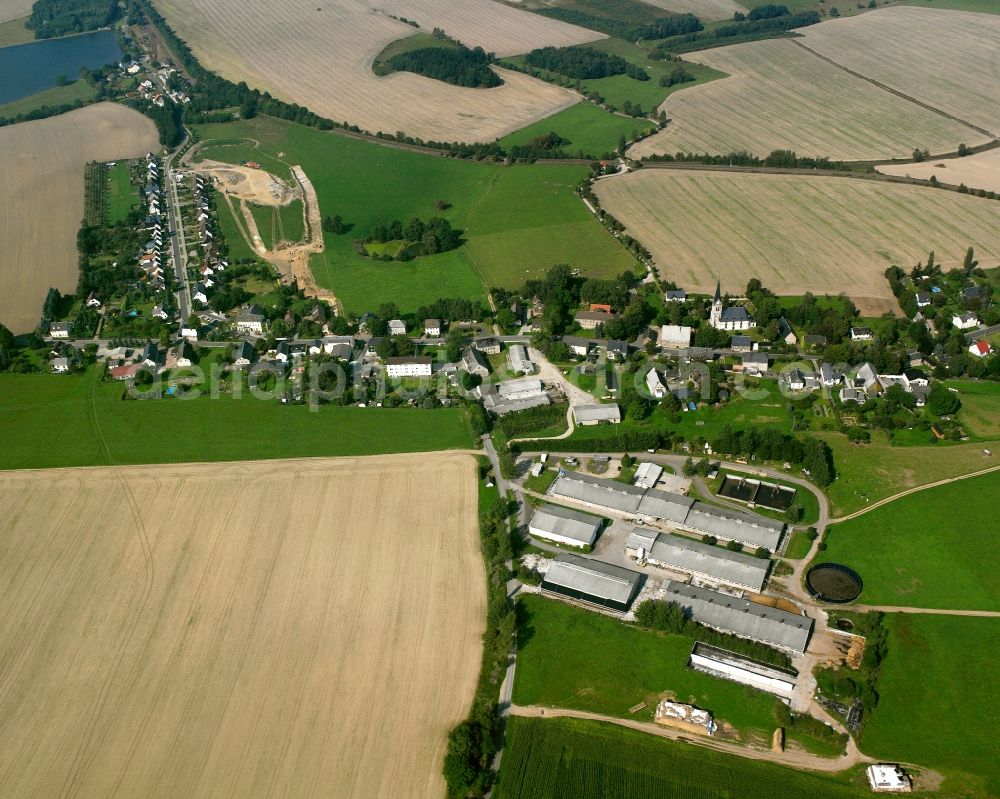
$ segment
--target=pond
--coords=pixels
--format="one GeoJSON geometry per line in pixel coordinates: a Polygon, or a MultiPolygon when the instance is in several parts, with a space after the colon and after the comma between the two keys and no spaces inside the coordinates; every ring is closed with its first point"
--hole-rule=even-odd
{"type": "Polygon", "coordinates": [[[43,40],[15,46],[0,48],[0,105],[17,100],[56,86],[59,76],[65,76],[71,80],[77,80],[81,66],[91,69],[121,61],[122,53],[113,30],[103,30],[90,33],[54,39],[43,40]]]}

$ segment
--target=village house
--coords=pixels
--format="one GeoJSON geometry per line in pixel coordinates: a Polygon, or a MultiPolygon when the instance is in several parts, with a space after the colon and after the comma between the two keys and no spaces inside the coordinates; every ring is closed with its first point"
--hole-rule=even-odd
{"type": "Polygon", "coordinates": [[[645,384],[650,396],[654,399],[662,399],[667,394],[667,388],[662,382],[656,369],[650,369],[647,373],[645,379],[645,384]]]}
{"type": "Polygon", "coordinates": [[[54,322],[50,324],[49,332],[51,337],[59,339],[69,339],[73,326],[72,322],[54,322]]]}
{"type": "Polygon", "coordinates": [[[254,362],[256,355],[254,349],[249,342],[244,341],[236,344],[233,355],[233,367],[239,369],[250,366],[254,362]]]}
{"type": "Polygon", "coordinates": [[[606,345],[606,352],[608,360],[617,361],[623,361],[627,359],[629,351],[629,347],[628,342],[619,340],[609,340],[606,345]]]}
{"type": "Polygon", "coordinates": [[[410,356],[408,357],[391,357],[386,360],[386,371],[389,378],[417,377],[426,377],[432,375],[432,358],[424,356],[410,356]]]}
{"type": "Polygon", "coordinates": [[[753,348],[753,341],[749,336],[741,335],[735,335],[731,337],[730,344],[730,349],[734,352],[740,353],[751,352],[753,348]]]}
{"type": "Polygon", "coordinates": [[[235,320],[235,325],[238,332],[242,334],[259,336],[263,334],[265,319],[256,307],[252,306],[245,306],[235,320]]]}
{"type": "Polygon", "coordinates": [[[687,347],[691,344],[692,328],[689,326],[677,325],[662,325],[657,340],[657,346],[662,349],[682,349],[687,347]]]}
{"type": "Polygon", "coordinates": [[[797,344],[797,337],[789,322],[783,316],[778,319],[779,329],[779,336],[786,345],[793,346],[797,344]]]}
{"type": "Polygon", "coordinates": [[[922,308],[930,306],[932,302],[932,297],[930,293],[922,291],[916,293],[915,299],[917,308],[922,308]]]}
{"type": "Polygon", "coordinates": [[[562,341],[573,354],[580,357],[586,357],[590,352],[591,348],[595,342],[590,339],[574,336],[563,336],[562,341]]]}
{"type": "Polygon", "coordinates": [[[582,328],[588,330],[594,329],[599,325],[604,324],[617,318],[617,315],[608,311],[597,310],[597,311],[592,310],[590,311],[578,311],[574,318],[576,323],[582,328]]]}
{"type": "Polygon", "coordinates": [[[688,297],[684,289],[675,289],[673,290],[666,290],[664,296],[664,302],[669,303],[673,302],[684,303],[688,297]]]}
{"type": "Polygon", "coordinates": [[[474,348],[482,352],[491,355],[499,355],[501,351],[501,344],[499,338],[492,336],[486,336],[484,337],[476,338],[473,343],[474,348]]]}
{"type": "Polygon", "coordinates": [[[966,313],[952,315],[952,321],[953,326],[961,330],[965,330],[979,327],[981,323],[977,316],[971,312],[964,312],[966,313]]]}
{"type": "Polygon", "coordinates": [[[53,373],[62,374],[69,373],[70,369],[69,359],[65,357],[56,357],[51,359],[49,363],[50,368],[53,373]]]}
{"type": "Polygon", "coordinates": [[[480,351],[474,347],[468,346],[463,350],[460,367],[472,375],[476,375],[484,379],[489,375],[490,371],[489,363],[480,351]]]}
{"type": "Polygon", "coordinates": [[[757,352],[747,353],[742,356],[742,365],[744,373],[751,376],[759,376],[765,374],[768,369],[769,359],[767,353],[757,352]]]}
{"type": "Polygon", "coordinates": [[[397,319],[393,319],[388,321],[388,332],[390,336],[401,336],[405,335],[407,331],[405,323],[401,320],[397,319]]]}
{"type": "Polygon", "coordinates": [[[850,334],[851,340],[855,342],[862,341],[871,341],[874,337],[872,331],[867,327],[859,326],[859,327],[850,327],[850,334]]]}
{"type": "Polygon", "coordinates": [[[984,339],[972,343],[968,350],[973,355],[980,358],[984,358],[992,353],[992,349],[989,343],[984,339]]]}
{"type": "Polygon", "coordinates": [[[437,319],[426,319],[423,324],[424,332],[424,336],[430,338],[438,338],[441,334],[441,322],[437,319]]]}

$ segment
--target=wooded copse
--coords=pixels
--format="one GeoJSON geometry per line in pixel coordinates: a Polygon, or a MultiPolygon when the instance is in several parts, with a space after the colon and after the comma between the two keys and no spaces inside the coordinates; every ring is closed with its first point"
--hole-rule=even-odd
{"type": "Polygon", "coordinates": [[[623,74],[634,79],[642,81],[649,80],[649,75],[643,70],[620,56],[588,47],[570,47],[566,48],[546,47],[531,51],[525,58],[528,65],[562,74],[572,78],[583,79],[596,79],[623,74]]]}
{"type": "MultiPolygon", "coordinates": [[[[462,244],[462,230],[452,227],[448,220],[440,217],[433,217],[426,221],[414,218],[404,225],[400,220],[394,220],[387,225],[377,225],[366,238],[361,241],[362,247],[367,244],[378,243],[400,242],[404,244],[394,256],[395,260],[407,260],[420,255],[431,255],[455,249],[462,244]]],[[[365,254],[372,255],[365,249],[365,254]]]]}
{"type": "Polygon", "coordinates": [[[36,39],[42,39],[95,30],[112,24],[120,17],[120,8],[117,0],[36,0],[32,7],[32,12],[25,26],[33,31],[36,39]]]}
{"type": "Polygon", "coordinates": [[[388,63],[394,70],[411,72],[458,86],[473,88],[492,88],[502,85],[503,80],[488,66],[495,61],[494,53],[488,53],[478,46],[472,49],[460,45],[456,47],[427,47],[397,54],[388,59],[388,63]]]}

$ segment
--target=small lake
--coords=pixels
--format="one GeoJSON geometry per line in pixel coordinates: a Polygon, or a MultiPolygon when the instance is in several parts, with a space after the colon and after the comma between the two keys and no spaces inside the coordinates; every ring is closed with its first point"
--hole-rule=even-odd
{"type": "Polygon", "coordinates": [[[121,61],[122,53],[113,30],[103,30],[90,33],[55,39],[42,40],[15,46],[0,48],[0,104],[5,104],[56,86],[58,77],[64,75],[71,80],[77,80],[81,66],[90,69],[121,61]]]}

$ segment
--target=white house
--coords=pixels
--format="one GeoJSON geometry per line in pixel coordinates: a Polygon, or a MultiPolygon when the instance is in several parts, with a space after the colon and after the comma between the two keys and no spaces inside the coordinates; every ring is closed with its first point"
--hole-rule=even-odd
{"type": "Polygon", "coordinates": [[[717,282],[717,286],[710,315],[710,324],[713,328],[730,331],[749,330],[757,325],[745,307],[738,305],[726,307],[723,301],[721,293],[721,283],[717,282]]]}
{"type": "Polygon", "coordinates": [[[250,335],[262,335],[265,321],[263,315],[252,311],[248,309],[244,309],[236,319],[235,325],[238,332],[250,335]]]}
{"type": "Polygon", "coordinates": [[[424,377],[432,375],[432,358],[422,356],[411,356],[409,357],[391,357],[387,359],[386,364],[387,375],[392,378],[405,377],[424,377]]]}
{"type": "Polygon", "coordinates": [[[928,307],[932,302],[932,297],[930,293],[921,291],[916,293],[916,304],[918,308],[928,307]]]}
{"type": "Polygon", "coordinates": [[[646,373],[645,383],[651,397],[655,399],[661,399],[667,394],[667,388],[662,382],[659,375],[655,369],[651,369],[646,373]]]}
{"type": "Polygon", "coordinates": [[[966,313],[953,315],[952,320],[953,326],[959,329],[970,329],[980,326],[980,321],[974,313],[970,312],[964,312],[966,313]]]}
{"type": "Polygon", "coordinates": [[[586,338],[574,336],[563,336],[562,341],[575,356],[585,357],[589,354],[593,341],[586,338]]]}
{"type": "Polygon", "coordinates": [[[786,345],[793,346],[797,343],[797,337],[790,323],[783,316],[779,318],[779,335],[786,345]]]}
{"type": "Polygon", "coordinates": [[[893,764],[872,764],[865,770],[872,792],[912,792],[911,778],[897,765],[893,764]]]}
{"type": "Polygon", "coordinates": [[[73,327],[72,322],[55,322],[50,325],[49,331],[52,338],[67,339],[69,338],[73,327]]]}
{"type": "Polygon", "coordinates": [[[767,372],[769,359],[767,353],[757,352],[746,353],[742,357],[742,364],[744,373],[753,376],[758,376],[767,372]]]}
{"type": "Polygon", "coordinates": [[[168,314],[164,309],[162,305],[156,305],[152,310],[151,315],[154,317],[160,318],[161,320],[165,320],[169,318],[168,314]]]}
{"type": "Polygon", "coordinates": [[[684,303],[687,298],[686,290],[682,289],[677,289],[665,291],[664,301],[668,303],[673,302],[684,303]]]}
{"type": "Polygon", "coordinates": [[[992,349],[989,343],[984,339],[972,343],[969,349],[970,354],[980,358],[984,358],[992,353],[992,349]]]}
{"type": "Polygon", "coordinates": [[[440,336],[441,332],[441,322],[437,319],[426,319],[424,322],[424,333],[425,337],[435,338],[440,336]]]}
{"type": "Polygon", "coordinates": [[[248,342],[244,341],[236,345],[234,355],[233,366],[237,368],[243,368],[248,366],[253,362],[255,355],[253,347],[248,342]]]}
{"type": "Polygon", "coordinates": [[[850,327],[850,336],[852,341],[868,341],[873,340],[874,337],[872,332],[868,327],[850,327]]]}
{"type": "Polygon", "coordinates": [[[181,337],[188,340],[193,340],[197,341],[199,336],[198,329],[194,327],[182,327],[180,333],[181,337]]]}
{"type": "Polygon", "coordinates": [[[200,283],[196,283],[192,288],[192,300],[200,302],[203,304],[207,304],[208,300],[208,296],[206,292],[206,287],[200,283]]]}
{"type": "Polygon", "coordinates": [[[401,320],[397,319],[393,319],[388,321],[388,330],[390,336],[405,335],[407,331],[405,323],[401,320]]]}
{"type": "Polygon", "coordinates": [[[682,349],[687,347],[691,344],[692,328],[689,326],[677,325],[663,325],[660,329],[657,343],[660,348],[669,349],[682,349]]]}
{"type": "Polygon", "coordinates": [[[62,357],[55,357],[50,362],[50,368],[55,373],[69,373],[69,362],[68,358],[62,357]]]}

